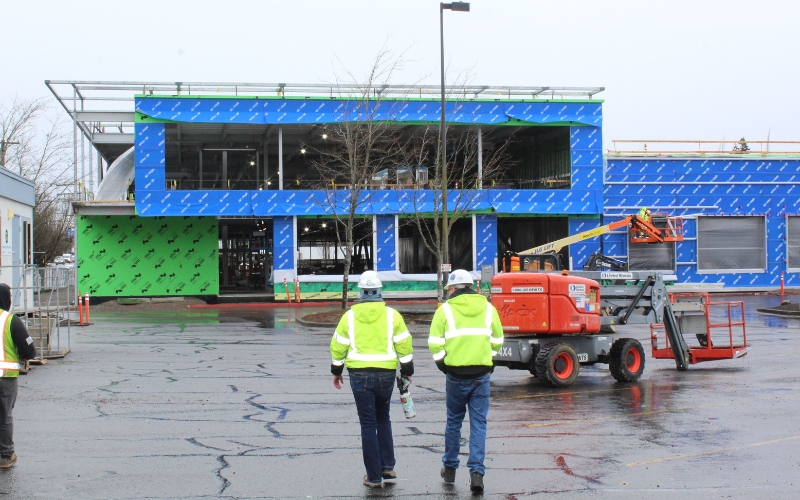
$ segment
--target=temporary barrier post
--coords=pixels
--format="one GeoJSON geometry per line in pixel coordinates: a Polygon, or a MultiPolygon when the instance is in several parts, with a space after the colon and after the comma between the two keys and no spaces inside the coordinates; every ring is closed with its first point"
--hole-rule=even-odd
{"type": "Polygon", "coordinates": [[[287,302],[290,303],[292,302],[291,296],[288,287],[288,283],[286,278],[284,278],[284,285],[287,297],[287,302]]]}
{"type": "Polygon", "coordinates": [[[79,325],[83,325],[84,324],[83,313],[83,298],[80,293],[81,292],[78,292],[77,301],[78,310],[79,314],[79,325]]]}
{"type": "Polygon", "coordinates": [[[295,301],[300,304],[300,283],[299,278],[295,278],[295,301]]]}
{"type": "Polygon", "coordinates": [[[86,325],[90,324],[90,297],[88,291],[85,295],[85,298],[84,303],[85,307],[86,325]]]}

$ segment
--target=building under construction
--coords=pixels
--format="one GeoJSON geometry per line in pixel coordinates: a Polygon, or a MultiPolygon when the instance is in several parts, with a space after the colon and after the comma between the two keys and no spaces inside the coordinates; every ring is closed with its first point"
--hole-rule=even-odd
{"type": "MultiPolygon", "coordinates": [[[[84,200],[76,204],[78,287],[97,296],[217,295],[236,294],[270,295],[275,282],[275,300],[287,300],[282,282],[300,281],[303,299],[334,298],[341,293],[343,254],[337,242],[338,223],[329,201],[332,191],[347,191],[347,185],[322,185],[318,167],[335,129],[358,117],[347,112],[361,97],[323,85],[47,81],[48,86],[75,123],[76,189],[84,200]]],[[[449,259],[453,266],[475,271],[490,263],[497,270],[503,255],[536,246],[616,220],[643,207],[685,217],[685,241],[650,245],[628,245],[624,230],[571,245],[562,251],[562,261],[578,270],[597,252],[626,262],[631,269],[659,270],[677,276],[676,282],[752,288],[776,287],[783,272],[788,286],[797,285],[800,197],[795,192],[795,179],[800,173],[800,154],[753,151],[652,151],[635,145],[628,151],[602,151],[603,101],[596,99],[602,88],[474,87],[448,90],[445,118],[452,135],[467,139],[477,154],[467,183],[450,178],[448,203],[462,212],[450,235],[449,259]],[[491,179],[485,175],[487,159],[503,148],[491,179]],[[458,206],[466,191],[470,205],[458,206]]],[[[436,260],[424,243],[424,225],[410,223],[410,213],[436,213],[435,158],[385,169],[365,184],[352,273],[373,269],[381,273],[389,297],[435,296],[436,260]]],[[[374,100],[374,118],[406,138],[438,127],[442,108],[437,87],[385,87],[374,100]]],[[[457,155],[448,142],[447,155],[457,155]]]]}

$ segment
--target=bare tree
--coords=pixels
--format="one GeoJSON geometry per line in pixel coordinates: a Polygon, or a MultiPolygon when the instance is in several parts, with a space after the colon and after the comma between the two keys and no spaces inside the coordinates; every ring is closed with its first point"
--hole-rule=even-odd
{"type": "MultiPolygon", "coordinates": [[[[16,98],[9,104],[0,102],[0,167],[6,167],[8,151],[15,152],[25,148],[36,131],[36,121],[46,108],[45,99],[27,100],[20,100],[16,98]]],[[[18,174],[23,176],[22,165],[19,166],[18,174]]]]}
{"type": "Polygon", "coordinates": [[[344,264],[342,288],[342,308],[347,308],[347,292],[355,247],[372,236],[372,222],[368,208],[372,202],[376,186],[373,181],[379,173],[389,170],[397,164],[399,132],[387,119],[392,113],[387,87],[395,74],[403,65],[402,55],[396,57],[384,44],[365,77],[359,78],[345,68],[341,77],[337,74],[335,86],[339,99],[331,102],[333,113],[338,116],[338,122],[327,127],[328,146],[319,150],[319,159],[313,163],[320,177],[320,187],[324,192],[323,208],[336,220],[336,231],[337,243],[344,257],[344,264]],[[358,231],[363,225],[368,231],[358,231]]]}
{"type": "Polygon", "coordinates": [[[428,189],[406,190],[399,196],[400,207],[409,223],[415,226],[423,244],[436,260],[437,292],[440,302],[444,299],[441,268],[445,258],[443,244],[445,231],[448,235],[459,220],[472,214],[486,198],[484,187],[489,186],[502,177],[510,162],[508,151],[511,140],[494,141],[491,133],[482,132],[475,127],[460,127],[448,126],[447,137],[448,203],[448,222],[444,228],[441,157],[441,144],[438,128],[428,127],[420,131],[406,147],[406,164],[418,166],[433,165],[433,174],[429,181],[428,189]],[[478,134],[482,134],[482,138],[488,148],[479,148],[478,134]],[[482,169],[478,169],[480,155],[482,169]]]}
{"type": "Polygon", "coordinates": [[[67,235],[70,222],[70,207],[66,196],[72,185],[68,174],[73,165],[69,155],[70,145],[69,134],[64,132],[64,124],[60,118],[52,119],[48,113],[48,107],[44,99],[28,100],[14,99],[10,104],[0,103],[0,141],[2,166],[34,183],[36,202],[34,210],[34,245],[36,253],[44,253],[47,260],[70,249],[71,242],[67,235]]]}

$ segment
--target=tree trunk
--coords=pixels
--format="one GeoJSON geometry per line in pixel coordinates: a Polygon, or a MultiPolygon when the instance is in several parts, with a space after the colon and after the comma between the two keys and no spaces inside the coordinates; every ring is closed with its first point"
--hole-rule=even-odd
{"type": "Polygon", "coordinates": [[[345,257],[344,264],[342,288],[342,298],[341,309],[343,310],[347,309],[348,299],[349,274],[352,260],[351,254],[349,247],[345,257]]]}

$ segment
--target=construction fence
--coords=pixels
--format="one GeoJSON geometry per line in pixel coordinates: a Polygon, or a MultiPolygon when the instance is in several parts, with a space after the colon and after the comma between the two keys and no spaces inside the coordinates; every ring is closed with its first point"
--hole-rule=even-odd
{"type": "Polygon", "coordinates": [[[75,267],[59,266],[15,265],[17,266],[0,266],[0,281],[7,283],[11,287],[12,299],[11,312],[23,319],[37,351],[36,364],[43,364],[44,360],[64,357],[71,350],[71,329],[74,321],[71,317],[71,306],[76,303],[75,278],[75,267]]]}

